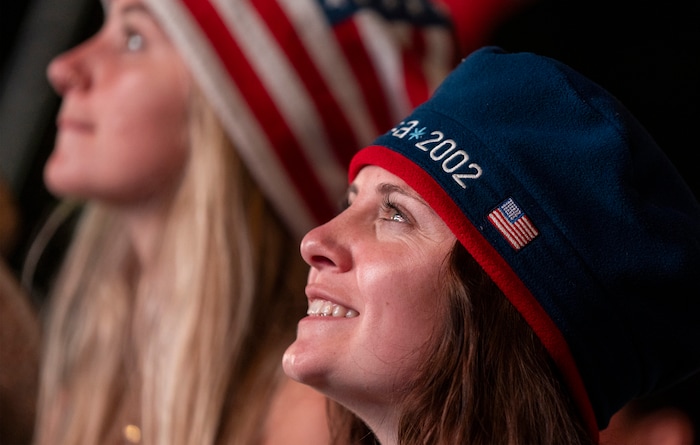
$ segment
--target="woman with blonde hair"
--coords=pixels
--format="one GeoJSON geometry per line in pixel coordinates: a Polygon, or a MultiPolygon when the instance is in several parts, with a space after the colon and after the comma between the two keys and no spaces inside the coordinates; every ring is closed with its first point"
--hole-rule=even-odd
{"type": "Polygon", "coordinates": [[[35,443],[40,445],[143,443],[150,445],[233,444],[301,444],[328,443],[324,398],[282,375],[280,356],[294,337],[296,320],[305,312],[303,289],[307,268],[297,253],[302,232],[333,215],[344,188],[344,173],[352,152],[389,127],[396,118],[425,99],[458,59],[447,14],[425,2],[420,11],[303,0],[216,1],[113,0],[105,2],[106,19],[98,34],[52,61],[47,74],[62,100],[55,147],[44,169],[45,182],[53,194],[81,204],[82,212],[70,249],[49,301],[35,443]]]}

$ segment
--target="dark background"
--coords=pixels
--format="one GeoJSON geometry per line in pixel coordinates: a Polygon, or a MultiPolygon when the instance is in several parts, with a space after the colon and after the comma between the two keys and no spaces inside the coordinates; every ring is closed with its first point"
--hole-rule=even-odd
{"type": "Polygon", "coordinates": [[[512,51],[533,51],[561,60],[600,84],[620,99],[637,117],[671,158],[688,181],[697,181],[697,162],[695,158],[700,147],[696,129],[700,126],[700,2],[696,0],[642,1],[618,0],[603,1],[599,0],[535,0],[497,29],[492,41],[512,51]]]}
{"type": "Polygon", "coordinates": [[[50,87],[46,78],[46,68],[52,57],[82,41],[98,29],[102,21],[102,6],[98,0],[1,0],[0,13],[0,178],[8,183],[19,207],[20,225],[14,250],[7,259],[10,266],[19,272],[30,243],[56,201],[46,190],[43,184],[42,171],[43,165],[52,147],[55,134],[55,118],[60,102],[58,97],[50,87]]]}

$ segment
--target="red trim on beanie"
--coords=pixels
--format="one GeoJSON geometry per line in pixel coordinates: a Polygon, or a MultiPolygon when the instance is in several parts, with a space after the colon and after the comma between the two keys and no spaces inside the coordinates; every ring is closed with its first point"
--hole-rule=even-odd
{"type": "Polygon", "coordinates": [[[563,336],[555,324],[513,270],[476,228],[439,184],[428,173],[406,157],[385,147],[376,145],[367,147],[358,152],[351,162],[348,175],[350,183],[365,165],[374,165],[383,168],[399,177],[421,195],[450,228],[460,242],[477,261],[520,313],[530,326],[543,344],[560,371],[587,426],[594,440],[598,442],[598,428],[594,412],[571,352],[563,336]]]}

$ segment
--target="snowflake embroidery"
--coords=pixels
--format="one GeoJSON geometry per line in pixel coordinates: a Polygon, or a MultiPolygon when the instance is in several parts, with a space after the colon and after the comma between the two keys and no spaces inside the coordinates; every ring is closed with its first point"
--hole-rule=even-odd
{"type": "Polygon", "coordinates": [[[416,139],[420,139],[424,136],[426,131],[426,127],[424,127],[419,129],[417,128],[412,131],[409,136],[409,140],[416,139]]]}

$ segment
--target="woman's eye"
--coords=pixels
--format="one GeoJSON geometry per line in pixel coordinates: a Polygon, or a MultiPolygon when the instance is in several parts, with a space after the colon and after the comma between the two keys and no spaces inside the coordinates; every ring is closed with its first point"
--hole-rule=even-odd
{"type": "Polygon", "coordinates": [[[382,205],[382,211],[386,220],[397,222],[404,223],[408,222],[408,218],[404,214],[395,204],[389,201],[385,201],[382,205]]]}
{"type": "Polygon", "coordinates": [[[126,42],[126,46],[129,51],[138,51],[142,49],[144,45],[144,40],[142,35],[133,32],[128,34],[127,35],[126,42]]]}
{"type": "Polygon", "coordinates": [[[398,222],[406,222],[406,220],[403,215],[399,212],[395,213],[390,217],[390,220],[398,222]]]}

